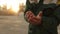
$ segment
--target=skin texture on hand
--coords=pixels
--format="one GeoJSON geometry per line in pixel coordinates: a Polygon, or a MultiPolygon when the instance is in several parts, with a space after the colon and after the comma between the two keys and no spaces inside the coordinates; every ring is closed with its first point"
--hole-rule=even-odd
{"type": "Polygon", "coordinates": [[[31,11],[27,11],[26,13],[26,17],[29,22],[36,25],[39,24],[40,24],[41,20],[42,12],[41,10],[37,16],[35,16],[31,11]]]}

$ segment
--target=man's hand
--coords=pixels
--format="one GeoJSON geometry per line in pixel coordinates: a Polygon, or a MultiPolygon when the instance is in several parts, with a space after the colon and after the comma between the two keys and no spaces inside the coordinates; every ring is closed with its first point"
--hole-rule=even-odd
{"type": "Polygon", "coordinates": [[[31,11],[27,11],[26,14],[27,19],[29,19],[33,17],[35,17],[35,16],[31,11]]]}
{"type": "Polygon", "coordinates": [[[42,12],[40,12],[36,17],[31,11],[27,11],[26,14],[27,20],[31,23],[37,25],[35,24],[40,24],[41,20],[42,13],[41,15],[42,12]]]}

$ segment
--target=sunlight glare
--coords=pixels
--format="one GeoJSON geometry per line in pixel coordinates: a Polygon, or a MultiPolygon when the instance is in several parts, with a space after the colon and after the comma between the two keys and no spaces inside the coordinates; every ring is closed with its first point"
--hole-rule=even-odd
{"type": "Polygon", "coordinates": [[[12,10],[15,12],[18,12],[19,8],[19,3],[24,3],[25,5],[26,1],[27,0],[0,0],[0,6],[4,7],[3,6],[5,3],[7,5],[7,9],[10,9],[12,6],[12,10]]]}

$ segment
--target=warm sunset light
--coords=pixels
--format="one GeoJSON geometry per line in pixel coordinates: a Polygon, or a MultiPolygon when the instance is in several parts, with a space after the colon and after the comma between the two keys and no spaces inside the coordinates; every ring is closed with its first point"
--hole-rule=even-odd
{"type": "Polygon", "coordinates": [[[17,13],[19,9],[19,3],[24,3],[25,5],[26,0],[0,0],[0,5],[2,8],[5,3],[7,5],[7,9],[10,9],[8,8],[12,7],[12,10],[17,13]]]}

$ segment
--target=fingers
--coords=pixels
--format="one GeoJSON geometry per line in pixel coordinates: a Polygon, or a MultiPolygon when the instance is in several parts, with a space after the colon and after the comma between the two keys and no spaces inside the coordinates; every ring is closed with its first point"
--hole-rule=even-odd
{"type": "Polygon", "coordinates": [[[28,21],[33,20],[34,20],[35,16],[32,16],[28,18],[28,21]]]}
{"type": "Polygon", "coordinates": [[[31,11],[27,11],[26,13],[26,17],[29,18],[34,16],[34,15],[31,11]]]}
{"type": "Polygon", "coordinates": [[[29,11],[26,12],[26,17],[29,17],[31,12],[29,11]]]}

